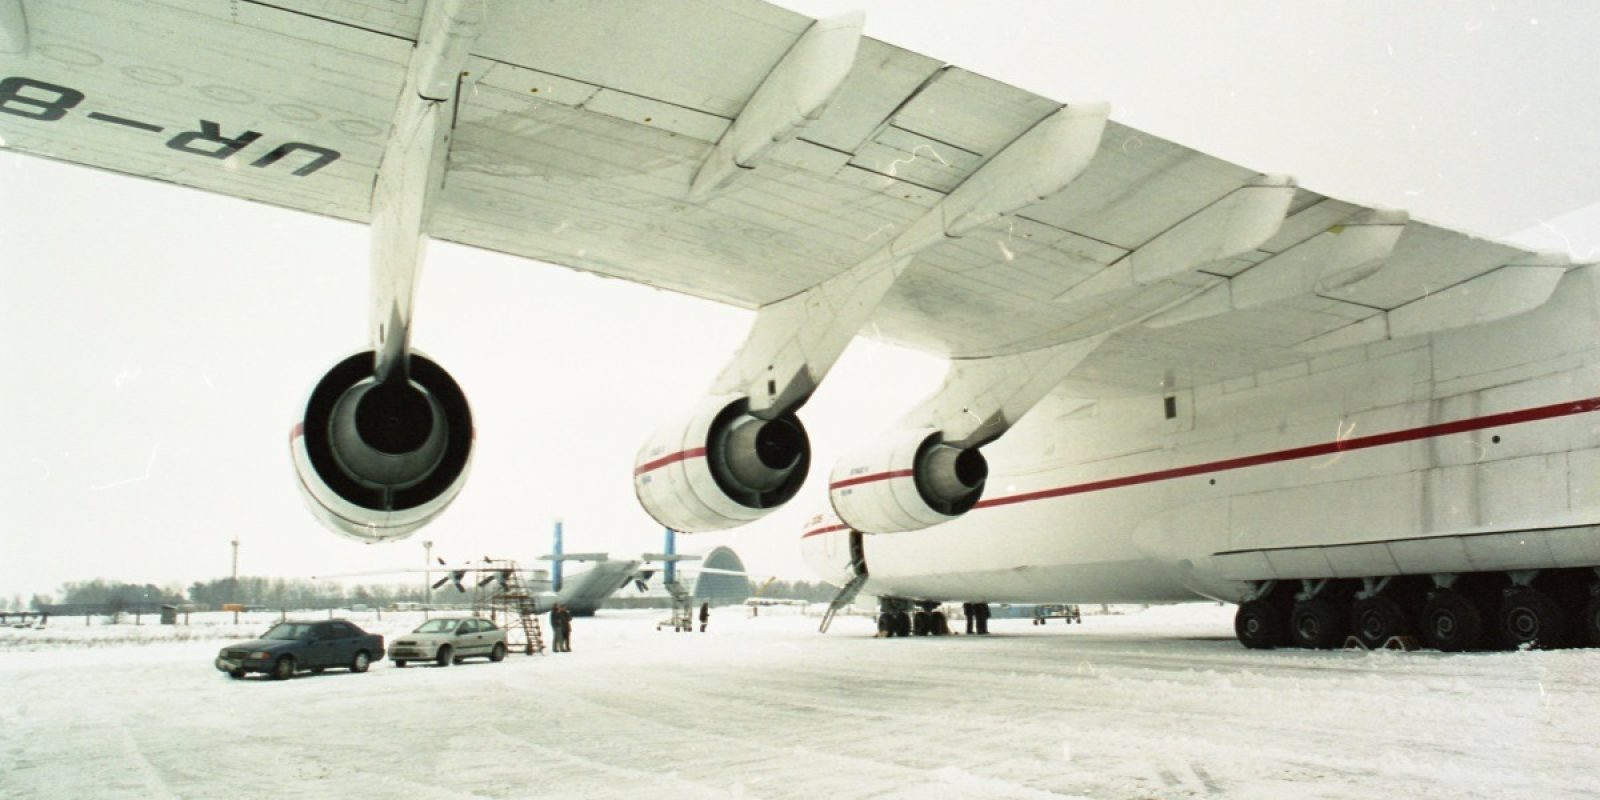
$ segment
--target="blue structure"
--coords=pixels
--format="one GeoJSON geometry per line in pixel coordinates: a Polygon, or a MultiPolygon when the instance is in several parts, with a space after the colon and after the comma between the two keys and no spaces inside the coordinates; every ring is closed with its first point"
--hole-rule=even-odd
{"type": "MultiPolygon", "coordinates": [[[[676,555],[675,544],[675,539],[676,531],[670,528],[665,528],[663,553],[669,557],[676,555]]],[[[675,562],[669,558],[664,565],[664,581],[668,583],[672,582],[675,578],[675,562]]]]}

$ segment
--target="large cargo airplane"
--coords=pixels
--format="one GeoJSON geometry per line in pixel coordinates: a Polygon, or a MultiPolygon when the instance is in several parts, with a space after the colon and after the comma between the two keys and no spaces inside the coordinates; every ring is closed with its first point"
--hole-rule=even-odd
{"type": "Polygon", "coordinates": [[[632,476],[641,505],[669,529],[726,529],[764,517],[797,496],[812,456],[800,411],[858,330],[950,357],[946,384],[889,435],[836,465],[827,489],[832,508],[802,534],[805,555],[827,578],[889,598],[891,608],[946,601],[1166,601],[1208,597],[1239,603],[1237,635],[1248,646],[1330,647],[1351,631],[1370,644],[1413,632],[1436,648],[1599,642],[1600,276],[1595,267],[1474,237],[1391,210],[1346,202],[1112,121],[1102,104],[1064,104],[863,35],[860,14],[819,21],[753,0],[598,3],[75,0],[0,0],[0,137],[8,149],[371,224],[371,346],[344,359],[318,383],[289,439],[296,474],[318,517],[340,533],[369,541],[406,537],[442,512],[464,485],[475,439],[467,398],[443,366],[411,351],[412,300],[426,238],[441,238],[757,309],[753,330],[704,398],[644,443],[632,476]]]}

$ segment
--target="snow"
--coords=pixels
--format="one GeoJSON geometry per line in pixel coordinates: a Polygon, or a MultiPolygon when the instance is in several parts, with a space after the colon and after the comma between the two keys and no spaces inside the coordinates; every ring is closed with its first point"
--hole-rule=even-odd
{"type": "MultiPolygon", "coordinates": [[[[236,634],[257,633],[274,614],[237,626],[197,616],[191,626],[83,626],[81,618],[52,620],[49,629],[0,632],[0,797],[202,797],[280,794],[320,797],[645,797],[660,789],[684,797],[1132,798],[1591,797],[1599,795],[1600,650],[1473,654],[1246,651],[1231,639],[1231,607],[1197,604],[1085,619],[1083,626],[995,619],[992,636],[877,640],[869,617],[841,617],[827,636],[816,634],[817,619],[789,609],[717,609],[707,634],[656,631],[660,611],[607,612],[574,622],[574,653],[401,670],[384,661],[362,676],[337,671],[280,682],[230,679],[211,668],[210,657],[236,634]]],[[[390,639],[420,623],[420,614],[347,615],[390,639]]]]}

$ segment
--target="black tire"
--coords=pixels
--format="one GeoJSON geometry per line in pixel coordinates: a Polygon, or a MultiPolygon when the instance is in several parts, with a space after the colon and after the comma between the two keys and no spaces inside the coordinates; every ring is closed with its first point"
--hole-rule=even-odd
{"type": "Polygon", "coordinates": [[[1464,594],[1450,589],[1438,589],[1429,594],[1418,622],[1418,632],[1426,646],[1446,652],[1459,652],[1477,647],[1482,638],[1483,626],[1482,613],[1474,602],[1464,594]]]}
{"type": "Polygon", "coordinates": [[[1394,598],[1378,595],[1358,600],[1353,605],[1350,620],[1350,631],[1369,649],[1380,649],[1391,637],[1410,633],[1411,623],[1403,607],[1394,598]]]}
{"type": "Polygon", "coordinates": [[[489,655],[489,660],[495,663],[503,661],[506,655],[507,651],[505,644],[498,641],[492,649],[489,655]]]}
{"type": "Polygon", "coordinates": [[[877,621],[877,628],[879,633],[885,637],[890,637],[894,636],[896,627],[894,614],[886,612],[880,614],[877,621]]]}
{"type": "Polygon", "coordinates": [[[1583,609],[1582,627],[1586,636],[1588,646],[1595,647],[1600,647],[1600,594],[1592,595],[1583,609]]]}
{"type": "Polygon", "coordinates": [[[364,650],[360,650],[354,656],[349,668],[350,672],[355,673],[362,673],[367,672],[370,665],[370,654],[364,650]]]}
{"type": "Polygon", "coordinates": [[[1248,649],[1272,649],[1283,645],[1287,642],[1286,615],[1278,605],[1258,599],[1245,602],[1240,605],[1236,613],[1235,628],[1236,638],[1248,649]]]}
{"type": "Polygon", "coordinates": [[[269,676],[274,680],[286,680],[290,678],[294,675],[296,667],[294,658],[290,656],[283,656],[276,661],[269,676]]]}
{"type": "Polygon", "coordinates": [[[1289,635],[1294,644],[1305,649],[1331,649],[1341,644],[1345,637],[1349,617],[1331,600],[1325,597],[1317,597],[1307,600],[1297,601],[1292,608],[1289,619],[1289,635]]]}
{"type": "Polygon", "coordinates": [[[907,612],[902,611],[896,614],[896,635],[900,637],[909,637],[912,632],[912,622],[911,615],[907,612]]]}
{"type": "Polygon", "coordinates": [[[405,668],[407,665],[407,661],[402,659],[394,660],[394,665],[398,668],[405,668]]]}
{"type": "Polygon", "coordinates": [[[448,644],[440,647],[436,653],[435,662],[438,667],[447,667],[454,663],[453,658],[453,649],[448,644]]]}
{"type": "Polygon", "coordinates": [[[1518,587],[1504,594],[1497,616],[1497,632],[1502,644],[1510,648],[1549,649],[1560,648],[1566,644],[1568,626],[1567,615],[1556,600],[1544,592],[1528,587],[1518,587]]]}
{"type": "Polygon", "coordinates": [[[922,611],[918,611],[913,614],[912,620],[912,633],[916,636],[925,636],[930,634],[929,616],[927,612],[922,611]]]}
{"type": "Polygon", "coordinates": [[[232,670],[227,673],[231,679],[243,679],[246,674],[244,670],[232,670]]]}
{"type": "Polygon", "coordinates": [[[939,636],[949,635],[951,632],[946,614],[941,611],[930,612],[930,631],[932,635],[939,636]]]}

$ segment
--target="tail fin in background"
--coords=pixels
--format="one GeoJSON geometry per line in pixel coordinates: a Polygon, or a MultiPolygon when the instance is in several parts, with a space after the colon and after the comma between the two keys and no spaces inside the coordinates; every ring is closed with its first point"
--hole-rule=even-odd
{"type": "Polygon", "coordinates": [[[663,578],[665,582],[670,583],[675,580],[675,561],[671,557],[676,555],[675,545],[676,531],[670,527],[665,529],[663,553],[669,557],[665,564],[663,578]]]}

